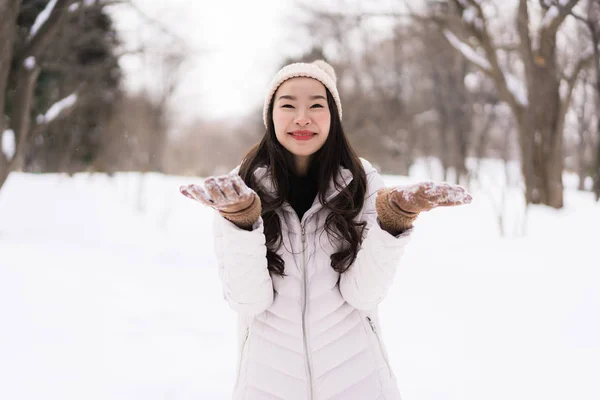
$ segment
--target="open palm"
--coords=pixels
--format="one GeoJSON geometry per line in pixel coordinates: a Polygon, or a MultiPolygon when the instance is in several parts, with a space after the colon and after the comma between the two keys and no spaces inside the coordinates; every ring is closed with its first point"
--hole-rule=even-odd
{"type": "Polygon", "coordinates": [[[231,172],[230,174],[216,177],[210,177],[205,180],[204,185],[192,184],[180,187],[180,192],[187,197],[200,202],[205,205],[224,212],[233,213],[248,208],[256,197],[256,193],[246,185],[239,175],[231,172]]]}
{"type": "Polygon", "coordinates": [[[400,186],[391,191],[389,200],[402,210],[409,213],[417,213],[430,210],[437,207],[442,207],[462,205],[471,203],[472,197],[462,186],[445,183],[436,183],[428,181],[414,184],[407,186],[400,186]]]}

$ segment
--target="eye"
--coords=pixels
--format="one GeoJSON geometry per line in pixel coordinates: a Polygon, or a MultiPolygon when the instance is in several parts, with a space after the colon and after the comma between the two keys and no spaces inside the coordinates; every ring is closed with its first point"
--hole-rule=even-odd
{"type": "Polygon", "coordinates": [[[283,108],[295,108],[290,104],[284,104],[280,106],[283,108]]]}
{"type": "Polygon", "coordinates": [[[324,108],[324,106],[320,104],[317,103],[317,104],[312,105],[311,108],[324,108]]]}

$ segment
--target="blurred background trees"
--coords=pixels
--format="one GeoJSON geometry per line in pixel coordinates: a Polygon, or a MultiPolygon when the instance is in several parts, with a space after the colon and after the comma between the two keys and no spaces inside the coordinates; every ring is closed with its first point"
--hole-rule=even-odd
{"type": "Polygon", "coordinates": [[[2,36],[0,70],[0,88],[4,94],[0,99],[0,108],[5,112],[0,117],[3,150],[0,154],[0,186],[11,171],[40,172],[65,172],[71,174],[83,171],[110,172],[123,171],[163,171],[168,129],[167,103],[177,84],[178,72],[185,59],[186,49],[164,34],[171,42],[127,50],[120,39],[106,8],[129,2],[118,0],[1,0],[0,7],[2,36]],[[130,93],[122,86],[122,73],[119,61],[121,57],[133,52],[143,55],[148,66],[162,71],[152,92],[130,93]]]}
{"type": "MultiPolygon", "coordinates": [[[[587,77],[597,64],[598,1],[560,0],[498,2],[473,0],[428,0],[418,7],[415,2],[403,2],[406,7],[402,11],[392,10],[367,13],[342,11],[351,7],[341,7],[337,10],[313,10],[313,20],[321,19],[317,25],[328,25],[327,18],[354,19],[359,23],[369,18],[391,18],[394,22],[388,42],[402,44],[402,61],[382,60],[384,53],[377,45],[362,46],[361,57],[369,59],[380,58],[376,63],[381,69],[392,67],[393,72],[386,71],[374,80],[392,91],[396,101],[392,118],[371,112],[369,116],[377,115],[382,126],[393,127],[395,118],[404,113],[402,126],[425,141],[395,139],[389,148],[395,145],[408,149],[411,156],[427,155],[438,157],[445,171],[451,170],[455,180],[466,182],[466,157],[482,157],[489,151],[506,159],[520,159],[527,204],[543,204],[560,209],[563,204],[563,176],[566,160],[578,160],[583,189],[587,177],[597,179],[598,154],[591,163],[589,151],[598,147],[600,136],[595,127],[593,135],[586,134],[588,123],[598,125],[598,107],[591,107],[588,118],[585,109],[590,107],[588,92],[591,81],[587,77]],[[509,112],[510,123],[507,129],[500,126],[507,123],[496,118],[499,105],[509,112]],[[565,154],[564,143],[573,136],[579,150],[565,154]],[[581,130],[579,137],[576,133],[578,111],[581,130]],[[395,79],[395,73],[410,79],[406,81],[395,79]],[[587,25],[587,32],[582,33],[578,23],[587,25]],[[410,99],[403,100],[404,93],[411,93],[410,99]],[[427,132],[419,132],[418,126],[425,128],[427,132]],[[518,145],[517,149],[511,149],[511,143],[518,145]],[[402,107],[409,101],[412,107],[402,107]],[[584,165],[596,165],[588,169],[584,165]]],[[[382,91],[373,90],[375,84],[367,90],[378,99],[371,102],[380,111],[387,109],[380,102],[385,96],[382,91]]],[[[371,128],[370,133],[382,140],[389,136],[371,128]]],[[[352,126],[349,131],[364,134],[364,126],[352,126]]],[[[318,37],[317,42],[335,41],[338,37],[331,35],[327,38],[318,37]]],[[[361,63],[353,62],[352,67],[367,70],[361,63]]],[[[338,48],[344,46],[344,41],[338,40],[338,48]]],[[[593,82],[597,83],[600,77],[595,75],[593,82]]]]}
{"type": "MultiPolygon", "coordinates": [[[[323,58],[335,67],[343,103],[345,131],[362,156],[376,163],[384,173],[407,174],[416,159],[426,157],[439,161],[445,180],[470,185],[478,180],[479,160],[490,158],[519,163],[525,204],[543,204],[556,208],[563,207],[564,172],[577,173],[580,190],[593,190],[600,199],[600,0],[439,0],[380,2],[338,1],[325,4],[305,0],[297,3],[291,27],[297,50],[280,63],[323,58]]],[[[134,171],[207,176],[230,171],[263,133],[260,98],[256,99],[255,111],[242,118],[201,119],[182,122],[175,118],[171,101],[185,71],[189,50],[168,32],[160,31],[161,42],[134,49],[125,47],[106,8],[135,5],[127,0],[0,0],[0,92],[0,129],[4,151],[0,153],[0,185],[10,171],[75,173],[82,171],[112,172],[134,171]],[[151,88],[133,93],[124,88],[120,59],[133,51],[157,71],[151,88]]]]}
{"type": "MultiPolygon", "coordinates": [[[[80,3],[72,3],[62,25],[37,60],[40,70],[31,107],[30,114],[35,123],[26,138],[22,169],[32,172],[74,172],[87,169],[97,158],[115,108],[123,95],[120,85],[121,73],[118,63],[117,49],[120,44],[111,20],[100,4],[77,7],[80,3]],[[54,104],[75,93],[78,98],[67,116],[51,121],[44,121],[39,117],[54,104]]],[[[17,38],[14,49],[15,54],[23,53],[31,27],[48,2],[37,0],[23,0],[17,22],[17,38]]],[[[14,86],[8,89],[16,92],[18,88],[14,86]]],[[[14,62],[13,71],[19,67],[14,62]]]]}

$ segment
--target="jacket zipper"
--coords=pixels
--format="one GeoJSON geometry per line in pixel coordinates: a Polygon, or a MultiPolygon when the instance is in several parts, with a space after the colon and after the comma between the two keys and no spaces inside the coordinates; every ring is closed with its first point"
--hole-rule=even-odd
{"type": "Polygon", "coordinates": [[[388,370],[391,376],[391,368],[389,362],[389,361],[384,351],[383,344],[381,339],[378,333],[374,323],[371,318],[368,315],[366,318],[377,340],[382,357],[386,363],[388,370]]]}
{"type": "Polygon", "coordinates": [[[307,273],[305,245],[305,228],[301,224],[302,253],[303,279],[303,302],[302,317],[303,337],[305,352],[305,361],[306,365],[308,382],[309,400],[313,400],[313,395],[312,374],[310,362],[310,351],[308,347],[307,330],[306,316],[308,288],[307,279],[307,273]]]}
{"type": "Polygon", "coordinates": [[[238,367],[234,392],[236,391],[239,384],[241,371],[241,369],[243,360],[243,356],[245,348],[249,335],[250,328],[248,327],[247,326],[244,338],[241,346],[239,364],[238,362],[238,367]]]}
{"type": "MultiPolygon", "coordinates": [[[[314,398],[310,357],[310,352],[308,345],[306,316],[307,310],[308,285],[307,268],[306,263],[305,228],[300,219],[302,250],[303,290],[302,321],[303,342],[305,351],[305,363],[308,381],[308,388],[309,400],[314,398]]],[[[317,212],[312,207],[303,215],[303,220],[307,220],[309,216],[317,212]]],[[[326,200],[331,200],[335,193],[329,196],[326,200]]],[[[294,210],[289,207],[291,213],[297,215],[294,210]]]]}

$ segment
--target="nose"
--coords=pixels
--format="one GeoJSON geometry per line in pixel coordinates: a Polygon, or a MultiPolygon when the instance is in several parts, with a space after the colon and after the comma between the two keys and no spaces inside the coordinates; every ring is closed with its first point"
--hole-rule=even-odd
{"type": "Polygon", "coordinates": [[[310,124],[311,122],[310,118],[307,116],[305,112],[301,111],[300,111],[296,117],[294,123],[299,126],[304,127],[310,124]]]}

